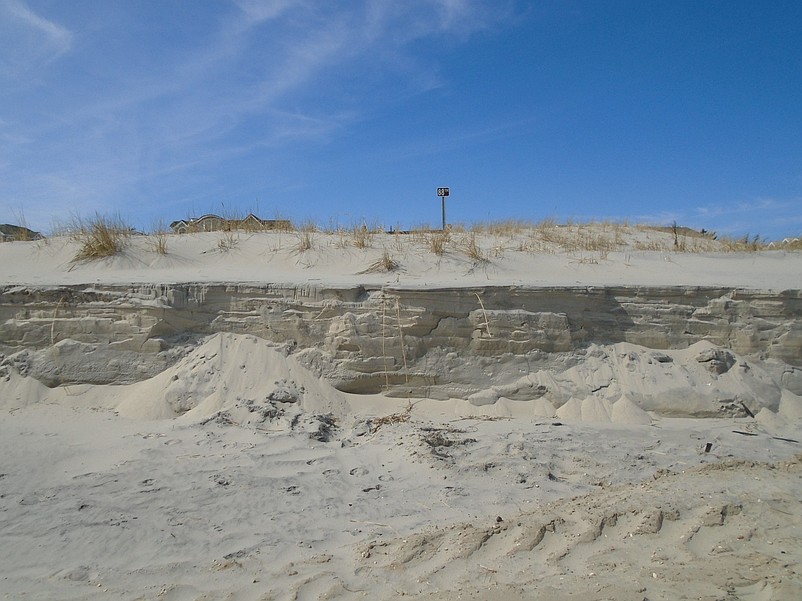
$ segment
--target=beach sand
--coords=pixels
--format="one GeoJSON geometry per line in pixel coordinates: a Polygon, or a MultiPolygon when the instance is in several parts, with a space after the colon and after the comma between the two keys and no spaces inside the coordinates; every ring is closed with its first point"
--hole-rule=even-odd
{"type": "MultiPolygon", "coordinates": [[[[639,371],[628,382],[619,370],[616,395],[513,401],[489,380],[480,401],[344,393],[316,375],[284,345],[237,332],[217,332],[193,341],[164,371],[134,383],[100,385],[75,382],[49,388],[5,361],[0,379],[0,597],[10,599],[240,600],[339,599],[627,600],[692,599],[792,600],[802,598],[802,397],[777,382],[777,399],[754,412],[705,418],[675,417],[647,405],[643,389],[665,396],[672,379],[644,381],[639,371]]],[[[319,235],[312,253],[297,252],[292,234],[242,234],[233,248],[221,252],[217,234],[170,236],[167,256],[155,255],[139,238],[120,256],[89,263],[73,264],[74,241],[0,244],[0,280],[6,289],[183,282],[291,282],[298,285],[499,286],[717,285],[777,292],[802,289],[802,259],[799,253],[671,253],[625,248],[584,260],[575,252],[518,252],[515,241],[486,263],[476,266],[456,251],[437,258],[411,243],[395,253],[403,269],[393,273],[368,270],[397,239],[388,234],[364,252],[319,235]]],[[[753,375],[728,380],[702,368],[684,371],[688,387],[767,386],[758,355],[749,357],[753,375]]],[[[677,365],[705,350],[665,349],[677,365]]],[[[579,382],[592,376],[577,367],[564,378],[579,382]]],[[[481,238],[489,256],[499,238],[481,238]]],[[[653,350],[632,344],[624,351],[644,354],[653,350]]]]}

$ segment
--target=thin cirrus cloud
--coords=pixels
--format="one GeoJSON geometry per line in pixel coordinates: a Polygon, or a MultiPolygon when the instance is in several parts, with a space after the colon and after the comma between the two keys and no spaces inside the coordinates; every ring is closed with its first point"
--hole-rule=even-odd
{"type": "Polygon", "coordinates": [[[794,210],[800,205],[800,199],[788,200],[783,200],[771,198],[758,198],[751,202],[740,202],[723,205],[714,205],[697,208],[692,218],[703,223],[715,220],[718,224],[719,233],[728,234],[739,232],[756,232],[762,227],[773,229],[781,226],[790,227],[802,227],[802,217],[794,210]]]}
{"type": "Polygon", "coordinates": [[[4,67],[11,84],[0,95],[0,198],[7,209],[24,206],[30,221],[43,220],[69,206],[87,210],[113,210],[136,202],[139,210],[182,212],[181,202],[203,206],[232,189],[229,179],[248,178],[255,172],[268,181],[275,155],[285,162],[325,143],[396,102],[443,85],[438,55],[430,47],[457,47],[477,32],[491,28],[508,16],[507,3],[482,0],[364,0],[345,3],[322,3],[309,0],[239,0],[195,6],[190,10],[177,5],[103,4],[100,11],[85,4],[72,11],[58,5],[40,5],[22,0],[0,0],[1,25],[14,35],[0,35],[3,55],[15,59],[4,67]]]}
{"type": "Polygon", "coordinates": [[[668,4],[656,9],[629,2],[611,7],[584,6],[581,14],[561,3],[533,4],[517,0],[221,0],[217,2],[169,2],[0,0],[0,213],[23,207],[32,225],[69,206],[91,211],[131,210],[147,224],[154,215],[178,215],[258,198],[311,214],[329,211],[334,201],[353,213],[382,212],[382,218],[401,220],[427,209],[423,200],[435,179],[460,191],[462,219],[486,218],[486,198],[498,198],[492,213],[501,216],[563,211],[560,218],[613,214],[632,219],[644,210],[666,211],[652,217],[715,230],[749,228],[770,233],[798,229],[798,142],[792,50],[799,45],[792,27],[778,28],[778,22],[793,23],[795,9],[770,5],[752,10],[754,23],[698,3],[688,10],[668,4]],[[744,101],[720,107],[725,119],[686,119],[688,102],[704,109],[721,96],[721,82],[727,82],[727,97],[744,101]],[[743,53],[712,52],[708,30],[721,24],[724,43],[743,45],[743,53]],[[640,35],[645,17],[657,10],[662,18],[649,21],[649,36],[640,35]],[[371,192],[381,186],[388,201],[380,204],[371,192]],[[722,123],[744,123],[735,137],[722,123]],[[657,104],[654,73],[664,74],[660,81],[657,104]],[[782,94],[769,92],[782,82],[782,94]]]}
{"type": "Polygon", "coordinates": [[[0,43],[0,57],[0,75],[10,78],[15,78],[28,73],[33,69],[47,64],[68,52],[73,44],[73,34],[69,29],[38,14],[18,0],[1,0],[0,6],[0,39],[5,40],[0,43]]]}
{"type": "MultiPolygon", "coordinates": [[[[10,101],[0,133],[9,148],[0,157],[0,170],[18,175],[0,182],[0,193],[6,202],[25,203],[32,215],[52,213],[52,197],[67,205],[106,208],[109,199],[131,199],[143,190],[188,188],[184,183],[226,162],[254,153],[273,151],[298,141],[326,140],[383,102],[436,87],[440,82],[436,63],[415,55],[415,42],[448,34],[454,44],[498,21],[505,14],[496,4],[462,0],[412,0],[402,3],[385,0],[338,3],[322,3],[300,0],[238,0],[228,5],[205,5],[206,15],[191,14],[193,32],[167,41],[149,29],[147,15],[134,4],[108,13],[115,17],[86,28],[78,17],[42,15],[20,0],[0,0],[0,8],[14,32],[13,46],[20,47],[13,70],[17,91],[27,87],[25,69],[39,68],[38,84],[48,95],[38,97],[37,113],[27,110],[23,93],[10,101]],[[144,40],[125,35],[133,29],[144,32],[144,40]],[[74,40],[80,40],[80,51],[71,52],[74,40]]],[[[184,23],[171,23],[180,32],[184,23]]]]}
{"type": "Polygon", "coordinates": [[[634,216],[639,223],[666,225],[676,223],[700,229],[714,229],[717,234],[726,236],[749,232],[756,234],[765,228],[798,227],[802,226],[802,216],[795,214],[795,207],[799,205],[800,199],[786,200],[767,198],[760,198],[750,202],[739,202],[712,204],[701,206],[690,206],[685,209],[638,215],[634,216]]]}

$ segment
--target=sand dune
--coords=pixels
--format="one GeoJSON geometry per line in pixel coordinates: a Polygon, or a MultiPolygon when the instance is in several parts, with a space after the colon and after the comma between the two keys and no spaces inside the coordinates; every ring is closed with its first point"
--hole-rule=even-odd
{"type": "MultiPolygon", "coordinates": [[[[355,249],[333,235],[317,235],[313,250],[298,252],[293,234],[242,234],[225,250],[215,234],[169,237],[167,255],[157,255],[138,237],[117,257],[76,265],[72,240],[0,244],[4,349],[0,363],[0,589],[4,599],[290,600],[295,599],[628,599],[781,600],[802,598],[802,402],[796,344],[802,271],[799,253],[675,253],[637,248],[665,243],[660,233],[638,230],[615,251],[522,250],[531,236],[479,238],[491,260],[471,261],[455,240],[443,256],[434,257],[420,242],[396,248],[393,236],[377,235],[370,249],[355,249]],[[583,339],[549,351],[550,337],[590,331],[584,324],[564,325],[577,315],[604,322],[603,310],[556,314],[551,304],[539,313],[515,307],[516,287],[577,285],[584,286],[666,286],[720,285],[770,292],[715,319],[743,319],[750,331],[729,333],[730,346],[712,340],[641,335],[642,342],[583,339]],[[219,282],[236,289],[244,282],[289,282],[310,301],[299,309],[282,297],[217,295],[207,322],[196,316],[209,289],[199,286],[191,303],[167,283],[219,282]],[[358,286],[426,292],[439,321],[427,326],[420,306],[397,312],[391,329],[384,322],[386,308],[358,286]],[[353,366],[356,373],[384,370],[375,381],[390,383],[389,363],[396,365],[394,394],[352,394],[336,388],[336,360],[353,366]],[[431,293],[478,285],[506,287],[492,308],[470,290],[462,322],[441,307],[458,301],[431,293]],[[424,391],[451,375],[465,380],[429,396],[404,393],[415,350],[424,391]],[[421,352],[436,329],[438,345],[470,338],[463,354],[448,348],[421,352]],[[402,268],[390,273],[371,268],[389,247],[402,268]],[[319,292],[348,285],[365,299],[331,298],[319,292]],[[515,352],[528,335],[542,338],[541,347],[515,352]],[[197,329],[166,338],[166,324],[197,329]],[[70,302],[88,309],[65,317],[70,302]],[[163,317],[180,304],[183,314],[170,320],[163,317]],[[118,295],[97,292],[103,284],[118,295]]],[[[675,309],[664,302],[648,307],[657,323],[681,323],[682,317],[662,318],[675,309]]],[[[709,317],[709,303],[693,314],[697,326],[709,317]]],[[[733,294],[712,302],[736,307],[733,294]]]]}
{"type": "Polygon", "coordinates": [[[81,244],[71,237],[56,237],[43,241],[0,244],[0,282],[5,284],[46,286],[102,282],[106,284],[204,282],[323,282],[327,284],[391,283],[416,286],[437,285],[515,284],[572,286],[576,284],[598,286],[630,285],[725,286],[781,290],[802,288],[802,254],[780,248],[755,252],[724,252],[725,244],[705,238],[691,238],[686,246],[699,252],[675,252],[671,233],[628,226],[598,224],[589,226],[558,226],[545,238],[536,230],[513,230],[505,234],[479,234],[474,241],[480,251],[480,261],[467,254],[471,233],[452,233],[441,255],[432,252],[431,236],[376,234],[367,248],[356,248],[349,237],[341,233],[314,233],[310,250],[300,251],[300,234],[289,232],[216,232],[167,236],[165,255],[153,251],[153,241],[146,236],[133,236],[122,253],[93,261],[73,262],[81,244]],[[385,251],[398,265],[392,273],[379,268],[385,251]]]}

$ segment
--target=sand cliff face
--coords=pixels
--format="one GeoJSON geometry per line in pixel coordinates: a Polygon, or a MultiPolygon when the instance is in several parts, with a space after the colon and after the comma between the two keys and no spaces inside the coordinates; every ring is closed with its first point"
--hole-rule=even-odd
{"type": "MultiPolygon", "coordinates": [[[[176,360],[193,338],[217,332],[248,333],[281,345],[317,374],[346,392],[466,399],[475,404],[548,398],[556,405],[594,393],[614,399],[625,394],[647,410],[687,401],[679,382],[691,372],[707,374],[717,386],[731,376],[749,380],[755,402],[776,409],[783,389],[802,395],[802,291],[770,292],[697,287],[471,287],[431,288],[395,287],[327,287],[311,285],[217,285],[66,286],[45,288],[9,287],[0,289],[0,348],[4,365],[52,386],[67,383],[129,383],[155,376],[176,360]],[[649,398],[649,382],[661,384],[662,390],[676,380],[675,391],[661,402],[649,398]]],[[[735,393],[716,400],[737,407],[742,399],[735,393]]]]}

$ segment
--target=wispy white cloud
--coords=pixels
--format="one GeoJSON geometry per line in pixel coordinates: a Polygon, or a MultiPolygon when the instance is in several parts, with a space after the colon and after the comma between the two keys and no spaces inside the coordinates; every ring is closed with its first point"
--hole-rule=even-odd
{"type": "Polygon", "coordinates": [[[740,201],[724,204],[714,204],[695,207],[695,213],[701,217],[718,217],[724,215],[740,215],[758,213],[766,211],[776,212],[793,206],[792,201],[781,201],[776,199],[766,198],[760,198],[749,201],[740,201]]]}
{"type": "Polygon", "coordinates": [[[133,27],[150,34],[146,15],[135,4],[114,23],[105,23],[89,32],[74,24],[75,34],[45,11],[36,13],[20,0],[0,0],[0,12],[26,32],[29,50],[36,39],[48,52],[33,57],[42,64],[69,52],[76,34],[82,38],[80,60],[90,59],[91,71],[82,63],[58,62],[59,88],[39,97],[37,111],[27,110],[19,95],[0,130],[3,140],[10,145],[0,158],[0,167],[6,177],[0,178],[0,195],[8,202],[27,202],[30,214],[52,212],[55,197],[65,206],[102,207],[111,199],[130,198],[153,188],[167,196],[169,186],[178,190],[239,157],[269,152],[303,140],[324,142],[382,104],[431,89],[442,81],[435,60],[416,56],[416,42],[428,38],[440,40],[444,35],[456,43],[472,33],[497,23],[501,13],[491,10],[496,3],[465,0],[366,0],[344,3],[323,3],[300,0],[236,0],[230,5],[215,5],[203,26],[181,40],[141,39],[127,49],[134,61],[106,52],[133,27]]]}
{"type": "Polygon", "coordinates": [[[758,198],[750,201],[739,200],[728,203],[713,203],[671,211],[632,216],[637,222],[667,225],[676,222],[681,225],[701,229],[715,230],[719,235],[744,235],[748,233],[759,235],[768,235],[772,232],[783,232],[791,235],[798,229],[802,231],[802,198],[790,199],[758,198]]]}
{"type": "Polygon", "coordinates": [[[6,58],[0,58],[1,72],[8,76],[17,76],[36,66],[49,63],[71,50],[73,39],[73,33],[65,27],[36,13],[20,0],[0,0],[0,24],[0,38],[5,39],[0,44],[0,55],[6,58]]]}
{"type": "Polygon", "coordinates": [[[708,207],[699,207],[696,211],[700,219],[714,220],[719,233],[729,235],[740,235],[748,233],[765,235],[766,232],[781,232],[781,235],[790,234],[795,234],[802,229],[802,198],[788,199],[759,198],[749,202],[740,201],[727,205],[719,205],[708,207]]]}
{"type": "Polygon", "coordinates": [[[275,19],[288,10],[300,4],[297,0],[234,0],[234,2],[246,17],[246,21],[248,25],[256,24],[268,20],[275,19]]]}
{"type": "Polygon", "coordinates": [[[137,109],[153,101],[159,101],[158,132],[171,132],[168,142],[218,138],[249,119],[258,118],[262,121],[258,130],[265,132],[264,120],[273,121],[283,140],[294,130],[299,136],[324,135],[355,118],[367,99],[349,89],[349,81],[369,86],[362,78],[378,77],[392,80],[392,93],[408,93],[408,85],[430,87],[433,77],[414,73],[414,68],[429,72],[433,67],[421,63],[410,68],[404,56],[413,41],[453,29],[476,29],[488,23],[482,3],[459,0],[419,0],[405,3],[365,1],[347,6],[284,0],[262,2],[237,0],[237,12],[222,19],[219,32],[183,61],[166,65],[164,79],[134,78],[123,92],[84,108],[84,114],[94,116],[137,109]],[[229,82],[228,72],[251,71],[249,79],[229,82]],[[406,65],[393,75],[393,66],[406,65]]]}
{"type": "Polygon", "coordinates": [[[660,212],[645,214],[638,214],[631,217],[636,223],[640,223],[652,225],[669,225],[675,222],[681,225],[688,225],[686,216],[679,212],[667,211],[660,211],[660,212]]]}
{"type": "Polygon", "coordinates": [[[42,17],[34,12],[19,0],[4,0],[4,4],[11,15],[16,17],[21,21],[30,27],[39,31],[45,36],[47,42],[54,50],[55,54],[62,54],[70,49],[72,42],[73,34],[66,28],[54,22],[42,17]]]}

